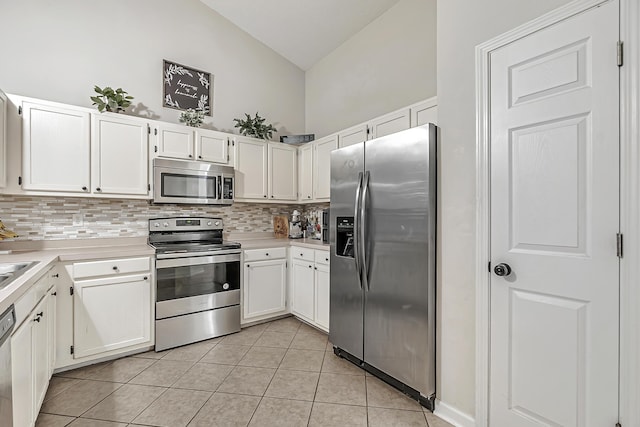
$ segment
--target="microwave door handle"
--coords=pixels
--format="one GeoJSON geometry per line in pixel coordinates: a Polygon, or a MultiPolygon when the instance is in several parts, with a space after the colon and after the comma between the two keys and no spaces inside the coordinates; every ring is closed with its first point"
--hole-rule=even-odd
{"type": "Polygon", "coordinates": [[[222,184],[223,178],[221,175],[218,179],[218,200],[221,200],[222,198],[222,194],[223,188],[222,184]]]}

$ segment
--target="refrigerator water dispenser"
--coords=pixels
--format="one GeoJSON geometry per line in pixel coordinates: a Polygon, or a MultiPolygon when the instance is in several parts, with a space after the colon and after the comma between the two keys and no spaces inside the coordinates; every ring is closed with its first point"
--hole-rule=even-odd
{"type": "Polygon", "coordinates": [[[354,258],[354,219],[353,215],[348,217],[337,217],[336,222],[336,255],[345,257],[354,258]]]}

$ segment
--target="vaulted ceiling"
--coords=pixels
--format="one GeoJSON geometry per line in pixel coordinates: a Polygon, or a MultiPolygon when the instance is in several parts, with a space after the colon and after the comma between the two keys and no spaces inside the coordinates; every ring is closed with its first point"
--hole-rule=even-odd
{"type": "Polygon", "coordinates": [[[400,0],[200,0],[205,4],[266,45],[302,69],[307,71],[313,65],[396,4],[400,0]]]}

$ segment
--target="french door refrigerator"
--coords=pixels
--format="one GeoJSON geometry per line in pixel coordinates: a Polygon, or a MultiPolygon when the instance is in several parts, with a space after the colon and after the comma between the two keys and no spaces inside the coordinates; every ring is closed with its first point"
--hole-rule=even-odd
{"type": "Polygon", "coordinates": [[[429,124],[332,151],[331,158],[330,230],[331,267],[330,272],[330,340],[334,346],[334,353],[347,359],[398,388],[432,410],[435,397],[435,318],[436,154],[436,125],[429,124]]]}

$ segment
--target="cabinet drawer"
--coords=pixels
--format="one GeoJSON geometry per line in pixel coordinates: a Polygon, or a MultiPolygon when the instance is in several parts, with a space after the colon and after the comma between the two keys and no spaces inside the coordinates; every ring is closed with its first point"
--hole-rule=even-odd
{"type": "Polygon", "coordinates": [[[260,249],[244,250],[244,261],[251,261],[266,260],[273,259],[286,258],[286,250],[285,246],[280,248],[270,248],[260,249]]]}
{"type": "Polygon", "coordinates": [[[75,263],[73,265],[73,278],[76,279],[98,276],[103,276],[123,274],[138,272],[150,271],[150,257],[141,257],[139,258],[116,259],[75,263]]]}
{"type": "Polygon", "coordinates": [[[315,259],[314,250],[312,249],[300,247],[294,247],[296,246],[292,247],[291,246],[292,256],[295,259],[300,259],[308,261],[314,262],[315,259]]]}
{"type": "Polygon", "coordinates": [[[330,252],[327,250],[315,250],[315,263],[320,264],[328,265],[330,261],[330,252]]]}

